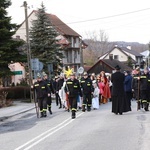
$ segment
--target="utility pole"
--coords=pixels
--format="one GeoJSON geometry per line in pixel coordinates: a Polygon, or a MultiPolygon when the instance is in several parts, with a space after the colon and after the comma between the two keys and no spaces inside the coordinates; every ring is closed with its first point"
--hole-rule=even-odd
{"type": "Polygon", "coordinates": [[[29,77],[30,93],[30,100],[32,100],[32,96],[31,87],[33,78],[32,77],[31,61],[31,52],[30,47],[29,32],[28,22],[28,18],[27,14],[28,16],[27,9],[27,3],[28,2],[24,1],[23,6],[25,10],[25,16],[26,30],[26,36],[27,50],[27,61],[28,65],[29,77]]]}
{"type": "Polygon", "coordinates": [[[83,55],[82,42],[82,37],[80,40],[80,67],[84,67],[83,60],[83,55]]]}
{"type": "Polygon", "coordinates": [[[149,41],[148,47],[149,47],[148,60],[148,68],[149,70],[150,62],[150,43],[149,41]]]}

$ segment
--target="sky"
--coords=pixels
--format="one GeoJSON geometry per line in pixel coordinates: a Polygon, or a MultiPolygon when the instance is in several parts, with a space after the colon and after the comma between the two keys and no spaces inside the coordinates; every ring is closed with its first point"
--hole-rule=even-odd
{"type": "MultiPolygon", "coordinates": [[[[113,41],[137,42],[141,43],[146,44],[150,42],[150,5],[149,0],[26,0],[28,7],[28,15],[33,11],[31,10],[36,10],[41,7],[41,3],[43,2],[46,8],[46,12],[56,15],[59,18],[65,23],[82,36],[83,39],[88,38],[94,35],[99,39],[101,29],[108,37],[108,41],[112,42],[113,41]]],[[[11,0],[12,4],[7,10],[8,12],[8,16],[12,16],[12,23],[16,23],[19,24],[23,22],[25,18],[24,7],[22,7],[24,0],[11,0]]]]}

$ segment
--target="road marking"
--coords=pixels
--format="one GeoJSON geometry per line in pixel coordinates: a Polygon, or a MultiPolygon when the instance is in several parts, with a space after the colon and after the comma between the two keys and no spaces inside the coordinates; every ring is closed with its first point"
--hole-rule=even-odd
{"type": "MultiPolygon", "coordinates": [[[[71,119],[71,121],[69,117],[68,119],[64,120],[63,122],[52,128],[43,133],[29,141],[15,149],[16,150],[21,150],[23,148],[25,149],[23,150],[28,150],[42,141],[56,132],[60,130],[68,125],[74,121],[76,119],[71,119]],[[29,146],[25,148],[24,147],[26,146],[29,146]],[[31,142],[31,146],[30,144],[31,142]]],[[[83,112],[82,112],[78,114],[77,112],[77,118],[83,114],[85,113],[83,112]]]]}

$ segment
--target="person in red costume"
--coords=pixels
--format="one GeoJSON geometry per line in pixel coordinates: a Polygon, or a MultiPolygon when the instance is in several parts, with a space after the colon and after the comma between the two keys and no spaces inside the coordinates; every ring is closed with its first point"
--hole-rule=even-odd
{"type": "Polygon", "coordinates": [[[108,80],[106,76],[104,71],[101,71],[99,76],[99,80],[98,84],[100,91],[100,103],[104,103],[103,104],[107,103],[109,98],[111,98],[111,94],[109,85],[108,80]]]}

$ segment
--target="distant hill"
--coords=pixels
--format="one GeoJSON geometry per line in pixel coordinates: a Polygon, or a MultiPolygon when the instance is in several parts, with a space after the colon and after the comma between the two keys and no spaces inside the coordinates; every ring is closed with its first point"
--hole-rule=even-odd
{"type": "Polygon", "coordinates": [[[122,47],[120,46],[124,47],[131,46],[131,50],[134,50],[138,52],[142,52],[148,49],[148,47],[149,49],[148,44],[142,44],[138,42],[132,42],[118,41],[108,42],[106,41],[102,42],[98,41],[94,41],[90,39],[86,39],[84,40],[87,45],[88,43],[88,45],[87,49],[97,51],[108,51],[112,49],[115,45],[119,45],[117,46],[122,47]]]}

